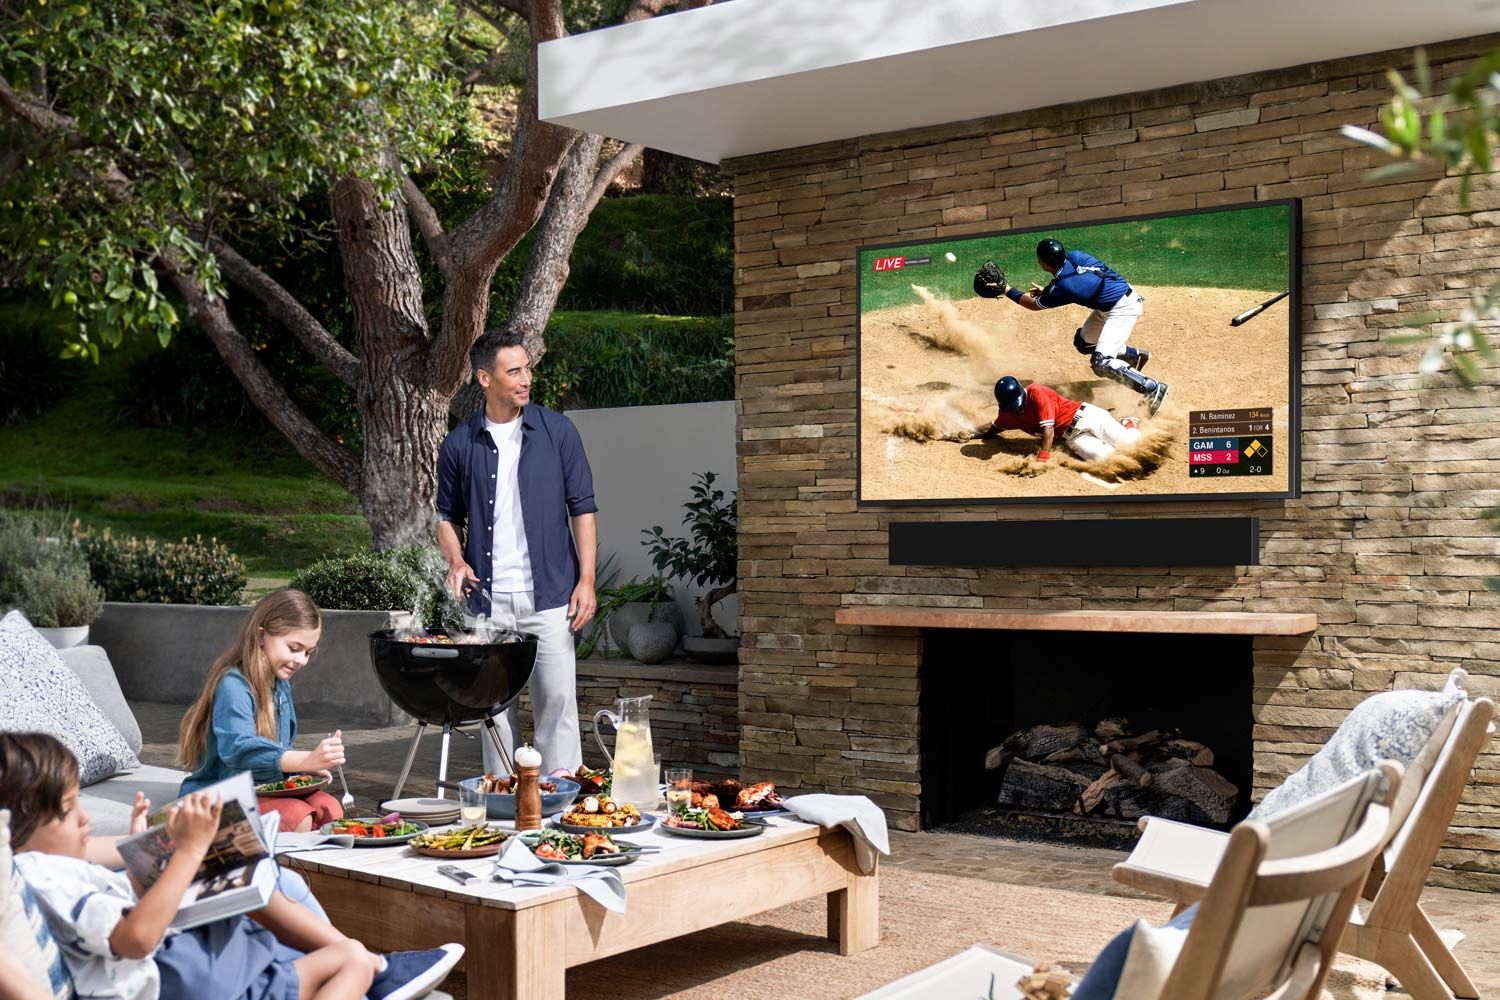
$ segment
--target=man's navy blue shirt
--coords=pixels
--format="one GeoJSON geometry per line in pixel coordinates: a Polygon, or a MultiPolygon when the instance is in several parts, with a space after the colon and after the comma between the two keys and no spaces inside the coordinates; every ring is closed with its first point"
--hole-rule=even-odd
{"type": "Polygon", "coordinates": [[[1101,261],[1080,250],[1067,252],[1064,264],[1036,300],[1043,308],[1072,304],[1077,304],[1101,311],[1107,311],[1132,290],[1128,282],[1101,261]]]}
{"type": "MultiPolygon", "coordinates": [[[[597,511],[590,469],[578,431],[567,417],[533,402],[524,407],[521,415],[523,432],[518,471],[518,485],[534,590],[533,605],[538,612],[568,604],[579,577],[578,559],[568,518],[597,511]]],[[[485,425],[485,413],[482,409],[448,434],[440,446],[436,508],[439,517],[462,531],[468,523],[464,549],[465,560],[480,579],[483,592],[489,592],[493,570],[492,550],[494,505],[498,470],[497,448],[485,425]]],[[[477,593],[471,600],[471,608],[479,613],[489,604],[477,593]]]]}

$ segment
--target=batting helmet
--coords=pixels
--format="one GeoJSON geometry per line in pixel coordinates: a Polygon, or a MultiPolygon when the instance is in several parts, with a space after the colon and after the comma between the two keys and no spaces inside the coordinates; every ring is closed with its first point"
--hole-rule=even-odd
{"type": "Polygon", "coordinates": [[[1005,376],[997,381],[994,388],[995,397],[1001,411],[1009,413],[1019,411],[1024,403],[1025,390],[1014,376],[1005,376]]]}
{"type": "Polygon", "coordinates": [[[1060,268],[1066,259],[1066,252],[1064,246],[1058,241],[1051,238],[1040,240],[1037,246],[1036,253],[1038,260],[1045,265],[1052,268],[1060,268]]]}

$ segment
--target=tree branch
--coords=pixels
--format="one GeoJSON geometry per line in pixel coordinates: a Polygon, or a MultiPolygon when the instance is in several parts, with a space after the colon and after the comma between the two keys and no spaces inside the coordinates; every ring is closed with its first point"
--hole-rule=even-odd
{"type": "Polygon", "coordinates": [[[4,76],[0,73],[0,106],[40,134],[61,139],[71,148],[82,143],[82,137],[77,134],[73,120],[54,111],[46,105],[14,90],[4,76]]]}
{"type": "Polygon", "coordinates": [[[227,278],[256,297],[274,319],[295,335],[305,348],[346,385],[354,387],[358,379],[359,360],[333,337],[283,286],[218,238],[211,238],[207,245],[214,254],[227,278]]]}
{"type": "Polygon", "coordinates": [[[449,275],[451,265],[447,237],[436,212],[422,191],[409,174],[403,173],[403,187],[410,209],[425,243],[443,275],[449,275]]]}
{"type": "Polygon", "coordinates": [[[222,300],[208,294],[195,274],[190,272],[175,251],[167,250],[160,255],[163,270],[187,303],[189,310],[214,343],[221,356],[259,409],[305,459],[352,494],[359,495],[362,473],[358,458],[324,434],[301,410],[255,355],[249,344],[232,322],[222,300]]]}
{"type": "Polygon", "coordinates": [[[644,149],[643,144],[627,144],[600,168],[594,179],[592,187],[588,193],[583,209],[584,216],[589,216],[610,186],[640,155],[644,149]]]}

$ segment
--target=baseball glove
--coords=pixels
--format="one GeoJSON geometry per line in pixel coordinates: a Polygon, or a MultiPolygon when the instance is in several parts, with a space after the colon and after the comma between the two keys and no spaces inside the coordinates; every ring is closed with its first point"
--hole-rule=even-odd
{"type": "Polygon", "coordinates": [[[1008,286],[1004,272],[992,261],[986,261],[975,274],[973,285],[975,292],[982,297],[997,298],[1004,294],[1008,286]]]}

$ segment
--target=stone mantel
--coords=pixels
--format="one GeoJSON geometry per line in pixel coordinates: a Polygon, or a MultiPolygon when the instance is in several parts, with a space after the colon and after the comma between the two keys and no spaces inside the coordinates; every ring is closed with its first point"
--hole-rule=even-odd
{"type": "Polygon", "coordinates": [[[962,609],[929,607],[858,606],[838,608],[835,619],[838,624],[895,627],[1067,631],[1109,631],[1114,632],[1291,636],[1314,633],[1319,622],[1315,613],[1143,610],[1044,610],[1022,611],[1002,609],[962,609]]]}

